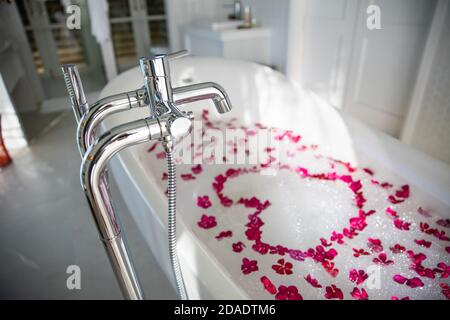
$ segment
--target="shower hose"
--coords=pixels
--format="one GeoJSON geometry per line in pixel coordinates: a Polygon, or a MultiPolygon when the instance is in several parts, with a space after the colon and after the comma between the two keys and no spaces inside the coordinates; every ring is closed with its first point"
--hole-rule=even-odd
{"type": "Polygon", "coordinates": [[[176,284],[177,294],[181,300],[186,300],[188,299],[177,253],[177,245],[176,222],[176,165],[173,156],[173,148],[172,141],[163,143],[166,152],[168,171],[168,221],[168,244],[170,261],[176,284]]]}

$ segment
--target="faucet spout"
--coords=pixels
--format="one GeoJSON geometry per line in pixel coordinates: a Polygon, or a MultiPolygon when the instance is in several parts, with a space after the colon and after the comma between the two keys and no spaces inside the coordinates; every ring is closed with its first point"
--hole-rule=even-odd
{"type": "Polygon", "coordinates": [[[228,112],[232,110],[232,105],[225,90],[219,84],[212,82],[205,82],[196,84],[188,85],[176,88],[173,89],[173,98],[174,102],[177,106],[194,102],[204,100],[212,100],[217,111],[222,114],[228,112]]]}

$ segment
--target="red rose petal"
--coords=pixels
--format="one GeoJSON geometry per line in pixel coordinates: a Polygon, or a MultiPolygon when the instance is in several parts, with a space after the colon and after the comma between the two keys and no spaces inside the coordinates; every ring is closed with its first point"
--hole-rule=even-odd
{"type": "Polygon", "coordinates": [[[359,300],[368,300],[368,295],[364,288],[363,288],[360,290],[359,288],[355,287],[351,293],[350,293],[353,298],[359,300]]]}
{"type": "Polygon", "coordinates": [[[210,199],[209,201],[209,197],[206,195],[204,196],[198,196],[197,203],[198,206],[205,209],[206,209],[212,206],[210,199]]]}
{"type": "Polygon", "coordinates": [[[409,186],[407,185],[403,185],[399,191],[398,189],[395,193],[395,196],[399,198],[404,198],[404,199],[408,198],[410,193],[409,186]]]}
{"type": "Polygon", "coordinates": [[[419,240],[415,239],[414,242],[420,246],[422,246],[426,248],[430,248],[432,244],[432,242],[424,240],[424,239],[419,240]]]}
{"type": "Polygon", "coordinates": [[[232,237],[232,231],[230,230],[226,230],[228,231],[221,231],[215,238],[218,240],[222,240],[223,238],[227,238],[232,237]]]}
{"type": "Polygon", "coordinates": [[[270,279],[265,276],[262,276],[260,279],[260,280],[264,287],[266,291],[268,291],[270,294],[275,295],[277,292],[277,290],[275,286],[270,280],[270,279]]]}
{"type": "Polygon", "coordinates": [[[312,277],[309,273],[304,279],[312,286],[316,288],[322,288],[322,285],[320,285],[317,279],[313,278],[312,277]]]}
{"type": "Polygon", "coordinates": [[[200,174],[202,171],[203,170],[201,164],[199,164],[197,165],[192,167],[191,169],[194,174],[200,174]]]}
{"type": "Polygon", "coordinates": [[[243,273],[243,274],[247,275],[258,270],[257,261],[255,260],[251,260],[247,258],[244,257],[242,261],[241,269],[243,273]]]}
{"type": "Polygon", "coordinates": [[[195,180],[196,179],[192,174],[188,173],[189,174],[181,174],[180,177],[185,181],[195,180]]]}
{"type": "Polygon", "coordinates": [[[398,283],[400,284],[404,284],[408,279],[398,274],[396,275],[394,275],[393,280],[398,283]]]}
{"type": "Polygon", "coordinates": [[[406,285],[412,288],[423,287],[424,285],[424,284],[421,279],[415,277],[411,279],[409,279],[406,281],[406,285]]]}
{"type": "Polygon", "coordinates": [[[234,243],[233,242],[232,247],[233,251],[238,253],[242,251],[243,251],[244,247],[245,249],[245,244],[243,242],[239,241],[240,242],[234,243]]]}
{"type": "Polygon", "coordinates": [[[147,151],[150,152],[154,151],[158,144],[158,142],[154,142],[149,148],[147,151]]]}
{"type": "Polygon", "coordinates": [[[334,285],[330,285],[332,286],[327,286],[326,289],[325,298],[328,299],[337,299],[341,300],[343,299],[343,295],[342,290],[334,285]]]}
{"type": "Polygon", "coordinates": [[[166,158],[166,154],[165,151],[162,151],[158,153],[157,152],[156,157],[158,159],[164,159],[166,158]]]}
{"type": "Polygon", "coordinates": [[[206,229],[209,229],[214,227],[217,225],[216,218],[213,216],[208,216],[203,214],[201,217],[201,220],[197,223],[199,227],[206,229]]]}

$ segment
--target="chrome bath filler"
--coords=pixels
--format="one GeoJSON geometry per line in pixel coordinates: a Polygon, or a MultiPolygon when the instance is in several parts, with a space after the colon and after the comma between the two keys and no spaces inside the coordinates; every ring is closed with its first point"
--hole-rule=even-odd
{"type": "Polygon", "coordinates": [[[140,59],[139,63],[144,79],[144,86],[135,90],[104,98],[89,107],[76,65],[63,65],[62,70],[72,106],[78,124],[77,133],[77,143],[82,159],[80,173],[81,183],[89,204],[100,235],[123,294],[126,299],[140,300],[144,298],[118,217],[112,204],[107,168],[108,161],[120,151],[131,146],[159,139],[166,153],[168,169],[168,233],[169,255],[178,295],[183,301],[188,298],[176,250],[177,239],[176,234],[176,167],[173,157],[173,147],[182,139],[190,134],[194,117],[193,113],[180,110],[179,106],[202,100],[211,100],[219,113],[229,112],[232,106],[224,89],[218,84],[211,82],[194,84],[175,88],[171,87],[169,64],[170,60],[188,55],[186,50],[167,55],[159,55],[140,59]],[[148,117],[121,124],[97,136],[98,126],[109,115],[141,107],[147,107],[151,113],[148,117]]]}

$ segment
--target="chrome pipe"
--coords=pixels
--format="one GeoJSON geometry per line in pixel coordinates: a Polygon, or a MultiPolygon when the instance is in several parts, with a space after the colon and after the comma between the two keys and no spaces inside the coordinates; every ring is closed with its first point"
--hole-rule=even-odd
{"type": "MultiPolygon", "coordinates": [[[[94,143],[96,135],[97,127],[101,121],[109,115],[135,107],[143,105],[145,89],[137,90],[115,95],[101,99],[92,106],[81,118],[78,124],[77,133],[77,143],[80,154],[83,157],[89,147],[94,143]]],[[[109,184],[109,177],[106,167],[99,181],[99,188],[103,202],[108,206],[108,211],[112,212],[112,205],[111,194],[109,184]]]]}
{"type": "Polygon", "coordinates": [[[67,64],[61,66],[62,71],[67,90],[68,90],[69,96],[74,114],[78,123],[82,116],[87,112],[89,108],[87,100],[84,91],[79,73],[76,65],[71,64],[67,64]]]}
{"type": "MultiPolygon", "coordinates": [[[[77,143],[80,154],[83,157],[87,149],[94,143],[98,125],[109,115],[136,107],[144,106],[144,99],[145,89],[139,89],[137,90],[115,95],[101,99],[90,108],[88,112],[83,115],[79,122],[77,130],[77,143]]],[[[107,169],[106,168],[102,178],[100,181],[100,189],[102,192],[102,196],[104,203],[111,204],[111,195],[109,189],[109,177],[107,173],[107,169]]]]}
{"type": "Polygon", "coordinates": [[[174,60],[182,58],[190,55],[189,51],[185,49],[172,53],[166,55],[166,56],[169,60],[174,60]]]}
{"type": "MultiPolygon", "coordinates": [[[[134,91],[105,98],[96,103],[89,111],[78,108],[80,119],[77,134],[80,153],[84,155],[80,174],[81,182],[100,235],[125,298],[130,299],[143,299],[142,293],[125,240],[123,239],[119,220],[113,209],[107,181],[106,166],[110,159],[122,149],[156,139],[165,142],[170,175],[168,188],[169,194],[169,226],[168,231],[171,263],[177,283],[178,291],[181,298],[188,299],[176,251],[176,201],[175,168],[172,156],[172,146],[191,132],[193,116],[191,112],[181,112],[176,106],[198,101],[211,99],[220,114],[230,111],[232,106],[224,89],[217,84],[211,82],[189,85],[173,89],[171,86],[168,60],[183,56],[187,53],[183,51],[170,56],[156,56],[149,59],[141,58],[140,63],[144,78],[144,88],[134,91]],[[149,106],[150,117],[117,126],[95,139],[98,126],[106,116],[135,107],[149,106]]],[[[82,100],[71,86],[73,81],[67,81],[69,92],[74,99],[74,106],[82,105],[82,100]]]]}
{"type": "Polygon", "coordinates": [[[103,176],[105,168],[110,159],[121,150],[130,146],[146,142],[152,139],[159,139],[162,135],[160,123],[156,120],[144,119],[140,119],[114,128],[102,135],[95,144],[90,147],[83,158],[80,175],[82,186],[89,204],[100,235],[125,298],[128,299],[138,300],[143,299],[142,291],[125,241],[122,236],[119,220],[113,208],[109,197],[105,198],[102,188],[103,184],[103,176]]]}
{"type": "Polygon", "coordinates": [[[94,143],[98,126],[104,119],[110,115],[133,108],[146,106],[145,99],[145,88],[136,90],[111,96],[102,99],[97,102],[90,108],[88,112],[84,114],[80,120],[77,130],[77,143],[81,155],[83,155],[90,146],[94,143]]]}
{"type": "Polygon", "coordinates": [[[204,82],[206,83],[192,84],[172,89],[174,103],[178,106],[184,104],[190,103],[203,100],[212,100],[217,111],[222,114],[231,111],[232,105],[225,90],[221,86],[216,83],[212,82],[204,82]]]}

